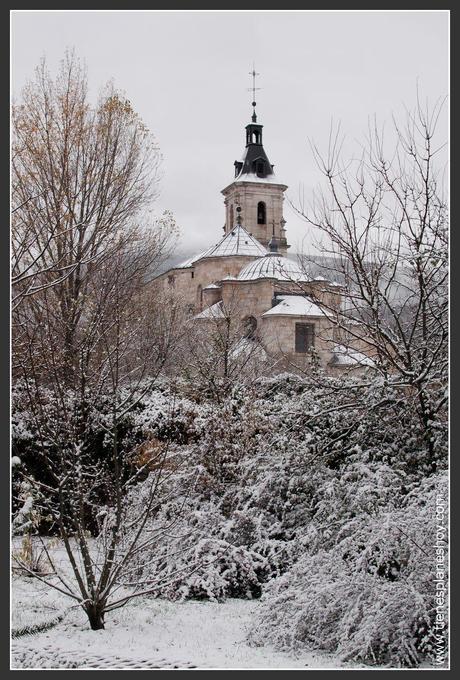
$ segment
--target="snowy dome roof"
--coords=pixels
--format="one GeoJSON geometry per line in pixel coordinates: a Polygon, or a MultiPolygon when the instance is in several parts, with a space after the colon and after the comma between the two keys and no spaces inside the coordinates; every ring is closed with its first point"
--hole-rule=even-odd
{"type": "Polygon", "coordinates": [[[237,225],[229,232],[216,244],[200,255],[199,259],[203,259],[209,257],[216,257],[238,255],[245,255],[255,257],[260,257],[267,254],[267,250],[259,241],[246,231],[243,226],[237,225]]]}
{"type": "Polygon", "coordinates": [[[240,272],[238,276],[238,280],[246,281],[267,278],[271,278],[283,281],[308,281],[309,279],[296,262],[283,256],[278,253],[269,253],[264,257],[249,263],[240,272]]]}

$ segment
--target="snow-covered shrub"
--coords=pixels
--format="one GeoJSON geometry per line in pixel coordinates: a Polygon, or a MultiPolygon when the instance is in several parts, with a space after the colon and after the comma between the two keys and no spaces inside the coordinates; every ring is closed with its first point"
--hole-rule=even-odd
{"type": "MultiPolygon", "coordinates": [[[[235,530],[234,522],[224,517],[218,504],[211,500],[203,501],[187,491],[188,474],[184,469],[182,487],[176,488],[174,494],[165,493],[165,501],[159,511],[154,515],[145,532],[149,538],[145,545],[144,550],[125,566],[130,582],[136,581],[142,585],[147,583],[152,587],[153,595],[175,600],[196,599],[224,600],[229,597],[250,598],[259,597],[262,591],[261,584],[269,578],[269,566],[265,557],[243,543],[252,541],[253,537],[245,533],[243,519],[239,523],[239,528],[235,530]],[[239,541],[235,539],[237,534],[241,537],[239,541]]],[[[148,479],[135,489],[133,494],[132,517],[136,515],[136,507],[143,502],[143,488],[150,483],[148,479]]]]}
{"type": "Polygon", "coordinates": [[[229,597],[242,598],[259,598],[262,592],[261,583],[266,577],[266,567],[265,560],[257,553],[242,546],[235,546],[221,539],[215,538],[202,538],[187,555],[187,564],[194,567],[188,569],[184,563],[185,573],[179,581],[170,585],[166,591],[172,599],[208,599],[214,601],[222,601],[229,597]]]}
{"type": "Polygon", "coordinates": [[[434,577],[435,554],[433,544],[436,535],[435,502],[439,491],[447,498],[444,478],[424,482],[408,496],[404,506],[397,510],[383,510],[376,514],[355,516],[343,528],[336,544],[329,550],[319,550],[304,556],[284,575],[270,584],[266,590],[260,620],[254,624],[249,638],[256,644],[264,644],[267,640],[284,649],[312,647],[339,653],[344,659],[360,661],[371,664],[386,664],[394,667],[418,665],[421,661],[434,655],[436,609],[434,577]]]}
{"type": "Polygon", "coordinates": [[[339,468],[355,451],[362,451],[363,460],[381,462],[404,469],[409,473],[413,471],[428,474],[447,465],[447,422],[441,412],[432,424],[434,451],[429,451],[426,438],[415,409],[409,406],[406,392],[376,379],[369,384],[360,385],[351,379],[338,379],[326,378],[319,383],[289,376],[258,380],[259,403],[267,417],[278,424],[277,434],[270,443],[271,449],[284,453],[287,447],[291,449],[297,443],[298,453],[297,467],[304,465],[308,470],[313,462],[325,461],[329,466],[339,468]]]}
{"type": "MultiPolygon", "coordinates": [[[[228,597],[255,597],[267,593],[259,628],[256,623],[251,637],[258,643],[269,640],[287,648],[316,646],[373,664],[415,665],[431,651],[433,617],[430,564],[423,552],[433,526],[429,515],[439,475],[432,472],[446,467],[446,424],[441,417],[433,425],[435,457],[431,457],[416,414],[399,391],[376,380],[364,387],[348,379],[322,378],[321,382],[286,374],[228,388],[215,399],[198,387],[164,380],[145,393],[119,425],[119,446],[137,469],[157,450],[166,453],[165,471],[139,550],[126,566],[119,585],[149,589],[161,597],[223,600],[228,597]]],[[[36,419],[28,412],[18,386],[14,398],[14,452],[39,475],[43,450],[49,457],[57,453],[56,441],[69,446],[76,402],[69,393],[68,413],[62,414],[52,395],[43,390],[39,413],[54,427],[55,441],[46,437],[46,427],[38,434],[36,419]]],[[[110,401],[101,396],[88,407],[85,436],[81,451],[88,462],[110,460],[110,443],[105,432],[110,425],[110,401]]],[[[125,501],[129,509],[125,541],[129,540],[148,497],[153,465],[136,474],[125,501]]],[[[115,509],[95,494],[90,500],[96,533],[109,523],[115,509]]]]}
{"type": "MultiPolygon", "coordinates": [[[[150,405],[136,413],[136,428],[141,427],[144,434],[155,431],[155,423],[161,422],[170,399],[175,406],[180,402],[188,419],[189,444],[176,447],[181,460],[181,472],[174,475],[175,490],[148,527],[154,533],[166,522],[173,522],[173,530],[147,550],[139,567],[141,578],[158,584],[157,594],[169,597],[228,597],[237,592],[241,598],[266,587],[266,582],[291,570],[306,554],[312,556],[322,550],[331,551],[353,531],[385,511],[395,512],[402,508],[407,494],[420,483],[423,467],[415,465],[404,452],[420,446],[420,439],[412,428],[411,413],[400,415],[388,389],[377,385],[368,389],[368,403],[379,403],[386,394],[389,404],[383,413],[359,407],[364,392],[350,384],[350,391],[329,389],[294,376],[260,379],[255,390],[240,386],[218,403],[204,399],[199,405],[178,393],[168,395],[165,390],[145,398],[150,405]],[[214,558],[208,563],[205,558],[206,550],[214,558]]],[[[142,498],[141,485],[134,490],[134,495],[142,498]]]]}
{"type": "Polygon", "coordinates": [[[179,444],[186,444],[195,439],[202,432],[203,416],[206,421],[207,410],[205,406],[199,404],[182,394],[175,384],[159,383],[161,384],[149,390],[138,403],[133,413],[132,420],[133,428],[145,434],[152,434],[161,440],[173,442],[179,444]]]}
{"type": "Polygon", "coordinates": [[[215,403],[208,407],[205,425],[198,440],[194,446],[192,454],[196,463],[203,468],[202,484],[208,493],[214,492],[225,494],[231,484],[238,484],[241,477],[243,460],[255,455],[259,449],[260,443],[270,429],[270,425],[267,420],[263,411],[259,409],[250,390],[235,390],[227,399],[220,403],[215,403]]]}

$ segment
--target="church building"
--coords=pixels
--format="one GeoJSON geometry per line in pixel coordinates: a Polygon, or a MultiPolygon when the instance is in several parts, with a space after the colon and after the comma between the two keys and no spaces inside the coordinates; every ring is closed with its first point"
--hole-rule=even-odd
{"type": "Polygon", "coordinates": [[[288,244],[283,211],[284,192],[288,188],[277,177],[264,147],[263,125],[258,122],[254,102],[251,122],[245,127],[245,149],[240,161],[234,161],[234,178],[222,191],[225,207],[224,235],[216,244],[165,272],[158,279],[167,291],[179,296],[188,309],[194,323],[212,326],[223,321],[230,315],[240,320],[242,339],[260,344],[268,355],[279,361],[283,356],[289,363],[305,367],[314,359],[333,374],[343,370],[365,369],[373,363],[360,347],[353,347],[350,337],[344,338],[343,322],[340,329],[334,321],[344,302],[342,285],[321,277],[311,278],[295,260],[287,256],[288,244]]]}

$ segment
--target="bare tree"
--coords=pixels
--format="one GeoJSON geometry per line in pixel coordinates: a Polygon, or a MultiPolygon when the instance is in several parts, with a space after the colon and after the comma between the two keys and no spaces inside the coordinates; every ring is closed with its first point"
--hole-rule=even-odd
{"type": "Polygon", "coordinates": [[[73,53],[67,53],[55,81],[48,72],[44,60],[36,70],[35,79],[26,86],[12,112],[13,145],[12,150],[12,257],[13,307],[38,291],[54,287],[56,306],[60,305],[68,318],[67,342],[71,353],[72,335],[78,322],[90,275],[94,268],[102,265],[106,257],[123,242],[128,243],[137,237],[139,220],[145,223],[148,209],[155,198],[160,156],[156,143],[128,100],[108,84],[100,93],[97,106],[90,105],[85,71],[73,53]]]}
{"type": "Polygon", "coordinates": [[[404,127],[393,121],[397,139],[396,147],[389,152],[385,148],[383,135],[375,124],[370,130],[368,142],[359,160],[346,163],[342,157],[342,140],[339,127],[330,137],[328,152],[325,158],[313,147],[317,162],[326,180],[326,189],[315,196],[309,208],[301,204],[299,211],[310,225],[317,229],[321,238],[320,247],[330,272],[346,287],[345,304],[338,308],[330,305],[328,310],[340,332],[341,342],[347,346],[363,348],[373,357],[376,367],[385,382],[401,391],[417,411],[431,451],[435,436],[436,422],[443,418],[446,400],[448,312],[447,308],[448,262],[447,206],[437,161],[445,144],[437,141],[437,125],[443,104],[438,102],[432,110],[424,109],[419,102],[414,113],[408,113],[404,127]]]}
{"type": "Polygon", "coordinates": [[[255,318],[248,315],[244,303],[237,295],[232,294],[204,310],[198,315],[188,321],[188,332],[182,345],[184,353],[183,357],[182,374],[205,389],[210,396],[218,401],[225,397],[237,382],[251,382],[267,370],[270,360],[257,331],[257,322],[255,318]]]}
{"type": "Polygon", "coordinates": [[[68,53],[54,82],[43,64],[37,69],[36,80],[24,90],[21,103],[14,107],[13,196],[13,367],[15,380],[20,381],[39,441],[35,460],[19,468],[24,481],[31,485],[47,520],[62,540],[71,569],[71,581],[48,553],[55,574],[45,582],[77,601],[87,613],[92,628],[102,628],[109,603],[115,607],[114,588],[119,587],[120,573],[141,542],[143,530],[157,507],[167,446],[155,451],[139,465],[136,456],[136,443],[123,436],[126,420],[157,378],[174,346],[176,322],[173,306],[153,295],[149,282],[171,247],[176,228],[169,213],[152,223],[148,212],[154,200],[160,156],[155,143],[128,101],[109,86],[101,93],[97,107],[90,108],[85,75],[74,55],[68,53]],[[126,520],[130,489],[149,472],[151,485],[141,512],[127,533],[126,520]],[[94,554],[88,535],[97,535],[100,551],[94,554]],[[105,432],[103,442],[94,442],[95,430],[105,432]],[[99,523],[101,507],[106,507],[106,521],[99,523]]]}

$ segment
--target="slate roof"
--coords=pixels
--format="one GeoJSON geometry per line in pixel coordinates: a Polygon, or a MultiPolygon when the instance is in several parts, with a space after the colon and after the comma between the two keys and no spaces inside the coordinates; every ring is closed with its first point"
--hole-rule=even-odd
{"type": "Polygon", "coordinates": [[[209,257],[222,257],[236,255],[244,255],[256,257],[261,257],[267,255],[267,250],[256,238],[249,234],[242,225],[237,225],[229,232],[216,244],[200,255],[197,259],[203,259],[209,257]]]}

